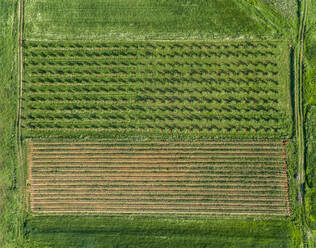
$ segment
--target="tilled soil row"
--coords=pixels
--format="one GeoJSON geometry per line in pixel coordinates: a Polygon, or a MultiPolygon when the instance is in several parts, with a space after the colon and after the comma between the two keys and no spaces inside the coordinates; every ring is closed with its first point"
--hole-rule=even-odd
{"type": "Polygon", "coordinates": [[[82,163],[77,163],[73,164],[69,163],[61,164],[37,164],[32,166],[32,170],[37,169],[50,169],[50,168],[58,170],[61,169],[74,169],[72,168],[89,170],[92,169],[103,169],[107,170],[107,169],[111,170],[116,169],[120,170],[123,169],[160,169],[158,168],[167,169],[181,169],[185,168],[195,169],[206,169],[229,168],[242,168],[246,169],[250,168],[267,169],[276,169],[281,170],[280,163],[236,163],[228,163],[206,163],[194,164],[190,163],[176,164],[148,164],[144,163],[140,164],[122,163],[119,163],[115,165],[111,164],[87,163],[88,164],[82,163]]]}
{"type": "Polygon", "coordinates": [[[88,206],[93,207],[98,207],[107,208],[111,207],[128,208],[126,209],[133,208],[163,208],[167,209],[176,207],[184,209],[196,208],[197,209],[206,209],[210,208],[219,207],[222,209],[236,207],[236,209],[249,207],[250,209],[254,207],[257,209],[285,210],[287,209],[286,205],[276,205],[268,203],[266,204],[244,204],[241,202],[236,203],[224,202],[213,203],[199,202],[194,203],[194,202],[189,203],[183,202],[173,203],[169,203],[166,201],[158,203],[138,202],[132,203],[122,200],[124,201],[112,202],[108,203],[93,201],[94,202],[88,201],[75,201],[77,202],[62,201],[48,202],[50,201],[42,202],[35,202],[32,207],[44,207],[48,209],[56,207],[62,207],[67,209],[75,207],[79,208],[88,206]]]}
{"type": "Polygon", "coordinates": [[[79,146],[87,147],[91,146],[108,146],[112,147],[119,146],[125,147],[128,146],[133,147],[137,147],[140,145],[145,145],[148,147],[152,147],[156,145],[166,146],[173,145],[177,144],[186,147],[186,146],[195,147],[191,145],[203,145],[207,146],[212,145],[225,145],[223,146],[232,145],[255,145],[259,146],[266,145],[274,145],[278,146],[283,144],[283,141],[272,141],[268,140],[256,141],[200,141],[196,142],[196,141],[189,142],[183,141],[161,142],[162,141],[152,142],[151,141],[145,142],[124,142],[124,140],[121,142],[114,142],[110,141],[106,142],[75,142],[71,141],[67,142],[68,141],[62,142],[39,142],[33,141],[31,142],[36,149],[38,145],[40,148],[53,146],[53,148],[56,146],[61,146],[65,147],[70,146],[70,147],[79,146]]]}
{"type": "Polygon", "coordinates": [[[37,175],[42,175],[51,176],[50,173],[54,176],[55,175],[102,175],[115,173],[116,174],[118,173],[131,175],[140,173],[144,174],[151,173],[160,173],[161,175],[165,173],[177,173],[181,174],[190,173],[194,173],[197,175],[210,174],[214,175],[221,174],[228,174],[233,175],[237,173],[243,175],[243,174],[256,175],[268,174],[275,175],[284,175],[284,171],[283,168],[269,167],[226,167],[222,168],[214,167],[195,167],[191,166],[175,167],[145,167],[141,166],[133,167],[119,167],[115,168],[101,167],[92,167],[88,168],[82,167],[70,167],[64,168],[49,166],[44,166],[42,167],[37,167],[32,169],[33,176],[37,175]]]}
{"type": "Polygon", "coordinates": [[[274,179],[265,179],[261,180],[257,179],[244,179],[246,178],[238,179],[234,179],[228,178],[224,179],[202,180],[199,178],[179,179],[167,177],[163,180],[158,178],[146,178],[142,180],[138,178],[118,178],[100,179],[48,179],[34,179],[30,180],[33,186],[39,186],[46,185],[50,186],[55,185],[75,185],[86,185],[109,186],[125,186],[140,185],[138,186],[146,185],[150,186],[154,185],[158,186],[162,184],[166,186],[173,186],[175,187],[183,185],[188,186],[207,186],[223,184],[228,185],[241,184],[244,186],[251,186],[252,184],[261,185],[273,184],[272,187],[285,184],[284,180],[274,179]]]}
{"type": "Polygon", "coordinates": [[[140,152],[133,150],[129,152],[124,152],[120,151],[116,152],[106,151],[102,153],[82,153],[84,152],[76,153],[69,153],[65,154],[61,153],[61,154],[57,153],[53,154],[33,153],[33,160],[44,159],[57,159],[80,158],[84,159],[89,158],[96,158],[101,159],[106,158],[113,157],[113,155],[118,158],[131,158],[135,157],[142,158],[153,158],[157,159],[166,158],[176,158],[180,159],[187,158],[202,159],[200,158],[227,157],[259,157],[257,156],[264,157],[273,157],[277,158],[281,156],[283,152],[274,152],[270,151],[266,152],[253,152],[249,151],[246,152],[242,151],[234,152],[224,151],[226,152],[211,151],[202,153],[200,152],[194,152],[196,153],[191,152],[175,151],[173,153],[169,152],[140,152]]]}
{"type": "Polygon", "coordinates": [[[213,178],[213,182],[220,178],[247,178],[251,180],[260,179],[283,179],[287,176],[283,174],[253,174],[227,173],[213,173],[209,172],[201,173],[196,173],[192,175],[192,171],[189,171],[186,173],[171,171],[169,173],[155,172],[157,173],[138,171],[119,175],[118,176],[119,172],[108,173],[106,170],[105,172],[96,174],[91,173],[79,174],[75,173],[57,174],[53,173],[49,175],[44,173],[37,174],[33,173],[32,180],[61,180],[65,179],[70,180],[96,180],[103,179],[107,181],[110,180],[119,180],[123,178],[134,179],[140,178],[141,179],[147,179],[157,178],[157,182],[160,178],[163,180],[173,178],[178,178],[181,180],[185,179],[202,180],[209,179],[213,178]]]}
{"type": "Polygon", "coordinates": [[[115,157],[112,161],[106,160],[103,161],[93,159],[79,160],[70,160],[49,161],[45,161],[33,160],[33,165],[43,165],[41,164],[50,165],[63,165],[61,166],[76,164],[86,164],[90,165],[99,164],[115,164],[119,165],[126,164],[124,165],[139,164],[157,165],[166,164],[170,164],[174,165],[186,163],[184,164],[205,164],[209,166],[215,163],[237,163],[246,164],[244,163],[262,164],[266,163],[270,164],[274,163],[279,164],[284,161],[280,160],[259,160],[261,161],[255,160],[236,160],[234,157],[230,160],[215,159],[193,160],[185,160],[175,161],[171,159],[169,160],[159,160],[161,161],[153,160],[115,160],[115,157]]]}
{"type": "Polygon", "coordinates": [[[67,194],[77,194],[83,192],[87,192],[90,194],[97,194],[101,192],[108,194],[131,194],[129,195],[138,194],[167,194],[174,195],[172,194],[181,195],[188,195],[192,194],[197,195],[203,194],[204,195],[211,195],[216,193],[221,195],[229,193],[236,194],[257,195],[255,196],[264,195],[278,195],[278,197],[283,196],[285,199],[285,190],[283,187],[276,189],[274,188],[268,189],[264,187],[252,188],[248,187],[244,188],[229,187],[205,188],[188,188],[184,187],[168,188],[163,186],[159,187],[151,187],[148,189],[144,189],[135,187],[121,188],[111,188],[89,187],[84,187],[77,188],[58,188],[54,187],[48,188],[41,187],[37,188],[32,188],[30,191],[31,194],[49,194],[53,193],[60,194],[66,193],[67,194]]]}
{"type": "Polygon", "coordinates": [[[84,199],[98,199],[107,201],[108,200],[118,200],[122,199],[129,200],[171,200],[182,200],[186,201],[197,200],[219,200],[227,200],[232,201],[236,200],[249,201],[253,201],[255,196],[255,200],[259,202],[262,201],[267,201],[282,202],[285,200],[278,196],[268,196],[270,195],[263,196],[257,195],[249,197],[249,195],[235,194],[211,194],[199,194],[195,195],[191,194],[173,194],[175,195],[169,194],[159,194],[155,195],[151,194],[98,194],[91,194],[85,193],[77,194],[65,193],[67,194],[55,193],[48,194],[46,193],[31,193],[32,199],[43,200],[71,199],[77,200],[84,199]]]}
{"type": "Polygon", "coordinates": [[[197,197],[193,198],[177,197],[178,196],[172,197],[159,197],[161,198],[153,197],[140,197],[136,198],[120,197],[122,198],[116,197],[108,197],[104,198],[100,197],[60,197],[56,197],[35,197],[31,198],[37,203],[46,202],[58,203],[59,202],[80,202],[78,203],[85,202],[96,203],[100,202],[106,204],[110,204],[114,202],[122,201],[122,203],[127,202],[130,204],[141,202],[145,202],[154,204],[157,203],[163,203],[168,202],[168,204],[173,202],[180,203],[202,203],[200,202],[211,203],[215,202],[218,203],[223,203],[223,205],[230,203],[240,203],[240,205],[246,204],[263,205],[284,206],[288,207],[284,201],[266,198],[262,199],[258,198],[253,199],[249,198],[243,198],[241,197],[228,199],[228,197],[224,198],[215,198],[201,197],[197,198],[197,197]]]}

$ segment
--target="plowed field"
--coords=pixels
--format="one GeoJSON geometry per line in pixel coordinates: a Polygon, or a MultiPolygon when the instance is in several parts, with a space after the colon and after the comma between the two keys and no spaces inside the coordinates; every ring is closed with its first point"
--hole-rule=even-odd
{"type": "Polygon", "coordinates": [[[61,142],[51,143],[35,142],[29,143],[29,180],[30,206],[32,211],[38,213],[146,213],[210,214],[285,215],[290,214],[288,198],[285,147],[283,141],[240,141],[232,142],[141,142],[75,143],[61,142]]]}

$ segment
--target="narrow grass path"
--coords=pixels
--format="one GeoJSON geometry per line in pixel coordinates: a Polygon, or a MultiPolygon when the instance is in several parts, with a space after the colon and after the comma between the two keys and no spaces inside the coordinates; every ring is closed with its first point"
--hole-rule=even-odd
{"type": "Polygon", "coordinates": [[[300,190],[300,194],[299,201],[302,206],[301,211],[301,218],[303,230],[304,240],[304,247],[308,247],[307,237],[308,229],[306,224],[305,211],[304,197],[305,185],[305,154],[304,131],[304,117],[303,98],[304,62],[304,41],[305,35],[308,4],[308,0],[301,0],[300,18],[300,22],[298,38],[297,53],[296,61],[297,75],[295,98],[296,98],[296,110],[295,108],[297,119],[296,124],[298,147],[298,167],[300,190]]]}
{"type": "Polygon", "coordinates": [[[18,89],[18,93],[17,116],[17,128],[16,126],[17,134],[17,144],[18,166],[17,174],[18,180],[18,187],[20,191],[19,193],[20,199],[20,213],[21,218],[18,220],[22,223],[19,223],[18,227],[21,227],[17,231],[18,236],[23,240],[23,230],[24,212],[25,195],[24,178],[25,178],[23,165],[22,142],[21,126],[22,106],[22,86],[23,64],[22,54],[23,40],[23,14],[24,0],[18,0],[17,4],[18,4],[17,12],[18,28],[18,36],[17,43],[18,55],[17,53],[18,59],[18,89]]]}

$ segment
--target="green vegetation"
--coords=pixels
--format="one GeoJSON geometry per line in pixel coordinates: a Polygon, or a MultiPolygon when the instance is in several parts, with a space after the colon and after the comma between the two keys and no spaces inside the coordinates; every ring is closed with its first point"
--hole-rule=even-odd
{"type": "Polygon", "coordinates": [[[304,93],[305,113],[311,105],[316,105],[316,5],[315,1],[309,1],[308,2],[309,4],[307,22],[306,34],[305,47],[306,47],[305,54],[305,61],[304,93]]]}
{"type": "Polygon", "coordinates": [[[316,231],[316,169],[315,165],[316,161],[316,152],[315,154],[316,148],[316,106],[312,106],[307,115],[306,121],[308,125],[306,128],[306,137],[307,141],[306,144],[307,148],[306,155],[306,165],[307,163],[306,173],[308,189],[307,200],[306,204],[308,216],[310,217],[310,224],[316,231]]]}
{"type": "Polygon", "coordinates": [[[297,23],[297,10],[298,4],[296,0],[276,0],[278,1],[272,0],[258,0],[258,2],[266,3],[272,10],[276,11],[282,15],[283,16],[291,20],[296,23],[297,23]]]}
{"type": "Polygon", "coordinates": [[[306,209],[306,217],[309,228],[307,236],[309,239],[309,247],[315,247],[316,243],[316,177],[316,103],[316,2],[314,1],[308,0],[308,10],[305,46],[306,46],[304,64],[305,68],[304,75],[304,96],[305,128],[306,138],[305,142],[306,146],[306,195],[305,201],[306,209]]]}
{"type": "Polygon", "coordinates": [[[286,221],[272,220],[244,220],[194,219],[158,218],[148,217],[144,218],[138,217],[131,217],[127,218],[117,217],[86,217],[70,216],[50,217],[30,217],[27,223],[26,230],[29,234],[30,239],[29,244],[31,248],[39,248],[48,247],[52,248],[67,247],[121,247],[153,248],[168,247],[172,248],[183,247],[223,247],[227,248],[236,247],[276,248],[289,247],[297,248],[300,241],[296,236],[298,231],[293,225],[286,221]]]}
{"type": "Polygon", "coordinates": [[[16,1],[8,0],[2,0],[0,3],[0,75],[1,82],[0,91],[0,247],[8,248],[19,247],[21,238],[20,233],[20,224],[22,220],[19,197],[19,185],[17,181],[17,159],[16,152],[17,148],[16,141],[17,141],[16,132],[17,92],[17,65],[16,61],[17,37],[16,1]]]}
{"type": "MultiPolygon", "coordinates": [[[[302,199],[306,199],[307,223],[315,232],[315,147],[316,61],[315,1],[310,0],[76,0],[25,0],[25,17],[23,38],[25,42],[22,115],[23,137],[16,133],[18,64],[17,57],[17,34],[19,1],[0,0],[0,75],[1,81],[0,100],[0,247],[8,248],[121,247],[182,247],[246,247],[302,247],[302,229],[311,247],[316,246],[316,239],[312,240],[313,233],[304,229],[302,199]],[[287,146],[291,215],[287,217],[254,217],[245,216],[235,219],[231,216],[210,219],[203,217],[183,216],[174,218],[133,215],[105,217],[76,214],[65,216],[45,216],[32,213],[24,220],[20,191],[24,190],[24,177],[18,168],[17,142],[22,138],[40,139],[43,137],[59,142],[67,138],[78,141],[100,138],[115,138],[130,137],[130,141],[167,140],[252,139],[259,140],[264,138],[289,139],[287,146]],[[294,71],[290,72],[290,48],[297,49],[293,45],[297,35],[297,9],[306,1],[309,5],[306,33],[304,69],[304,105],[306,141],[306,197],[302,196],[304,178],[300,172],[302,146],[294,140],[290,96],[290,85],[294,89],[294,71]]],[[[297,123],[301,128],[303,118],[297,123]]],[[[304,38],[303,31],[299,37],[304,38]]]]}
{"type": "Polygon", "coordinates": [[[261,10],[259,11],[263,11],[271,17],[275,17],[273,18],[278,19],[281,21],[284,21],[291,22],[292,28],[295,29],[293,25],[297,25],[297,14],[298,4],[296,0],[276,0],[278,1],[272,0],[243,0],[255,6],[261,10]]]}
{"type": "Polygon", "coordinates": [[[25,22],[24,37],[29,40],[79,40],[187,40],[240,39],[270,39],[294,37],[293,27],[279,15],[274,14],[264,8],[259,10],[245,1],[233,0],[175,0],[171,1],[161,0],[100,0],[96,1],[78,0],[25,0],[25,22]]]}
{"type": "Polygon", "coordinates": [[[127,137],[161,137],[170,139],[215,138],[289,138],[292,134],[289,81],[289,48],[286,43],[274,42],[245,42],[223,43],[195,42],[132,42],[112,43],[26,42],[24,52],[23,133],[25,137],[58,137],[75,138],[84,136],[104,138],[127,137]]]}

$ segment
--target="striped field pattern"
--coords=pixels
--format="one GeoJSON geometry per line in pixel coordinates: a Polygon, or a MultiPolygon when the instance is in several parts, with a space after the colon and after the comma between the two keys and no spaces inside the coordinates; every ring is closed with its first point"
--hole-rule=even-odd
{"type": "Polygon", "coordinates": [[[28,148],[28,188],[30,199],[30,208],[32,212],[48,214],[63,213],[105,213],[118,214],[123,213],[158,214],[202,214],[269,215],[290,215],[286,166],[285,141],[237,141],[217,142],[213,141],[201,142],[117,142],[30,142],[28,148]]]}
{"type": "Polygon", "coordinates": [[[24,70],[23,81],[23,103],[22,120],[23,136],[29,138],[76,138],[84,137],[114,139],[118,137],[126,138],[135,137],[158,137],[170,140],[172,136],[176,139],[211,139],[215,137],[235,139],[245,138],[268,139],[286,139],[290,137],[292,127],[289,88],[289,66],[284,66],[285,61],[289,60],[289,45],[282,42],[172,42],[78,42],[24,42],[23,66],[24,70]]]}

